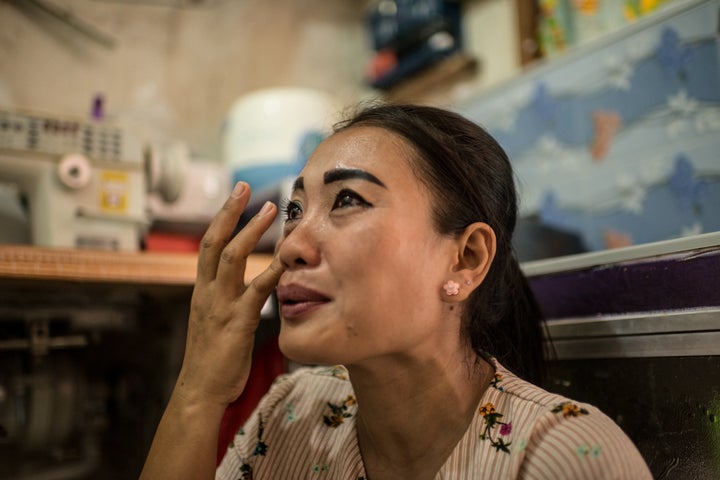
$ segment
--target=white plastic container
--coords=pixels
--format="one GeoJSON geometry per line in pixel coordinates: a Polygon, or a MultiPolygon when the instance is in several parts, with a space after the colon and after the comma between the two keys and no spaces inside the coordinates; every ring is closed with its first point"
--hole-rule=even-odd
{"type": "Polygon", "coordinates": [[[304,88],[288,87],[261,89],[242,96],[233,103],[225,120],[222,132],[222,159],[233,178],[233,183],[240,180],[247,181],[255,192],[275,188],[288,178],[297,176],[314,149],[330,132],[335,116],[335,109],[330,96],[320,91],[304,88]]]}

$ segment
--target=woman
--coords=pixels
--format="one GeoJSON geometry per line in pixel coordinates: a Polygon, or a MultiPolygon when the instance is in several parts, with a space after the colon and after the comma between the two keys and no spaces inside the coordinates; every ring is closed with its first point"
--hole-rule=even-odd
{"type": "Polygon", "coordinates": [[[634,445],[610,419],[596,409],[546,392],[515,375],[537,380],[543,368],[538,310],[512,252],[511,237],[517,212],[512,170],[502,149],[483,129],[456,114],[430,107],[390,105],[368,108],[344,124],[318,147],[294,184],[292,196],[282,212],[286,224],[272,264],[247,287],[243,284],[244,260],[275,217],[276,207],[268,203],[234,239],[230,236],[250,194],[246,184],[239,183],[203,239],[183,367],[147,459],[142,478],[269,478],[387,479],[482,478],[652,478],[634,445]],[[325,367],[302,368],[278,380],[231,445],[216,473],[214,460],[218,429],[225,407],[241,394],[248,376],[253,338],[261,307],[275,286],[281,311],[280,349],[293,361],[325,367]]]}

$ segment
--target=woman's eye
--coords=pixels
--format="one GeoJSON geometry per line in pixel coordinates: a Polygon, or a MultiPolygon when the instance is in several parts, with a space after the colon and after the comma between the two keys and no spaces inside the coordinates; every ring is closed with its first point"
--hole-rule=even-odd
{"type": "Polygon", "coordinates": [[[339,192],[337,196],[333,205],[333,210],[340,208],[352,207],[357,206],[369,206],[369,203],[364,200],[361,196],[354,192],[348,190],[344,190],[339,192]]]}
{"type": "Polygon", "coordinates": [[[302,211],[301,207],[299,203],[295,201],[289,201],[284,209],[284,220],[287,222],[299,219],[302,215],[302,211]]]}

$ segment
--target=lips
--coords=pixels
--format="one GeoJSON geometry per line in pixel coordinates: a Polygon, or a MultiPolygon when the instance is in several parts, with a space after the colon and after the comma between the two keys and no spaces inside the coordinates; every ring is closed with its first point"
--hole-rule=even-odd
{"type": "Polygon", "coordinates": [[[320,292],[295,284],[290,284],[277,287],[277,296],[281,309],[281,314],[284,319],[294,319],[313,311],[329,302],[330,298],[320,292]]]}

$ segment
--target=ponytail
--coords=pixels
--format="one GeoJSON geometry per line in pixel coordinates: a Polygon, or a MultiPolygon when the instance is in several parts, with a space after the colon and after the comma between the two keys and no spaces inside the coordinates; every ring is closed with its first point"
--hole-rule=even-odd
{"type": "Polygon", "coordinates": [[[543,382],[545,375],[545,367],[542,338],[542,314],[534,294],[513,253],[509,251],[496,257],[485,280],[468,299],[464,316],[464,337],[468,338],[474,351],[484,357],[495,357],[504,366],[519,376],[533,383],[543,382]]]}

